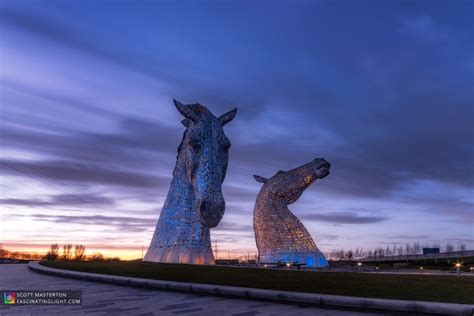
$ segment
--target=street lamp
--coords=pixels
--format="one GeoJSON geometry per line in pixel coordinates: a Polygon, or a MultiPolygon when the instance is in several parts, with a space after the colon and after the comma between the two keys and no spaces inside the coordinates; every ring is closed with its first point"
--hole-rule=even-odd
{"type": "Polygon", "coordinates": [[[358,262],[357,264],[358,268],[358,272],[361,272],[362,262],[358,262]]]}
{"type": "Polygon", "coordinates": [[[378,274],[379,270],[379,267],[377,265],[376,267],[376,271],[378,274]]]}
{"type": "Polygon", "coordinates": [[[461,263],[460,264],[459,262],[455,264],[456,270],[458,275],[460,275],[460,271],[461,263]]]}
{"type": "Polygon", "coordinates": [[[474,267],[470,267],[471,274],[472,272],[473,274],[474,268],[474,267]]]}
{"type": "Polygon", "coordinates": [[[418,269],[420,269],[422,274],[423,274],[423,270],[424,268],[422,266],[418,269]]]}

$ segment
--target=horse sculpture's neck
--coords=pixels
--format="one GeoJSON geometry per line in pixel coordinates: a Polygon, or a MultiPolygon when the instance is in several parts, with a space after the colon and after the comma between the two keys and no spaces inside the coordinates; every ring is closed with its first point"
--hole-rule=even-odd
{"type": "Polygon", "coordinates": [[[148,261],[154,261],[180,263],[205,264],[214,264],[214,258],[211,250],[210,233],[209,228],[202,226],[198,211],[195,207],[195,194],[193,186],[190,182],[186,170],[184,156],[179,153],[176,165],[173,174],[173,179],[157,225],[156,232],[151,243],[150,248],[154,247],[154,249],[149,249],[144,259],[148,261]]]}
{"type": "Polygon", "coordinates": [[[185,208],[186,209],[191,210],[190,207],[194,208],[195,196],[193,187],[187,175],[186,170],[185,161],[182,154],[178,152],[178,156],[175,168],[173,172],[173,177],[163,209],[170,208],[180,210],[185,208]]]}

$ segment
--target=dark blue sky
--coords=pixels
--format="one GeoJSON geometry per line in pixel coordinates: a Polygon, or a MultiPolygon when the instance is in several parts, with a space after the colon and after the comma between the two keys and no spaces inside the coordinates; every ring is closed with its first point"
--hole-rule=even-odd
{"type": "Polygon", "coordinates": [[[376,247],[410,242],[466,244],[473,249],[474,130],[473,85],[474,64],[473,3],[468,1],[185,1],[178,4],[168,1],[0,1],[1,164],[2,198],[1,242],[12,247],[40,248],[52,242],[82,241],[91,248],[133,250],[148,244],[166,194],[183,128],[171,101],[173,97],[184,103],[199,102],[218,115],[238,106],[238,117],[225,129],[232,143],[228,175],[223,187],[228,210],[221,225],[211,231],[213,240],[218,240],[223,248],[240,252],[253,251],[252,210],[260,186],[251,175],[271,176],[280,169],[288,169],[322,156],[332,163],[332,175],[313,185],[291,209],[300,217],[324,252],[336,248],[376,247]]]}

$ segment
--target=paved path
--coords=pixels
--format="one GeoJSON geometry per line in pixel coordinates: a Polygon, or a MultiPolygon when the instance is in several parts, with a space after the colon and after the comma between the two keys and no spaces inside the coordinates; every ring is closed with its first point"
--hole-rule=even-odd
{"type": "Polygon", "coordinates": [[[255,301],[196,295],[191,294],[140,289],[70,279],[40,274],[31,271],[26,264],[0,264],[0,291],[5,290],[83,290],[83,306],[9,306],[0,304],[0,315],[120,315],[139,315],[144,316],[161,315],[226,315],[241,316],[264,315],[356,315],[376,315],[366,313],[317,308],[255,301]]]}

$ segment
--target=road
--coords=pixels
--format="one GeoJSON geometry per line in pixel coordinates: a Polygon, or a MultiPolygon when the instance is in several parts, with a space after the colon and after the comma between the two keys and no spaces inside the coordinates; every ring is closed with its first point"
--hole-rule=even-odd
{"type": "Polygon", "coordinates": [[[3,305],[3,297],[0,303],[0,315],[86,315],[139,315],[143,316],[164,315],[221,315],[242,316],[265,315],[341,315],[345,316],[368,315],[376,315],[371,313],[338,310],[273,303],[258,301],[236,299],[152,290],[135,288],[76,280],[40,274],[29,270],[27,264],[0,264],[0,291],[31,290],[82,290],[83,305],[77,306],[25,306],[3,305]]]}

